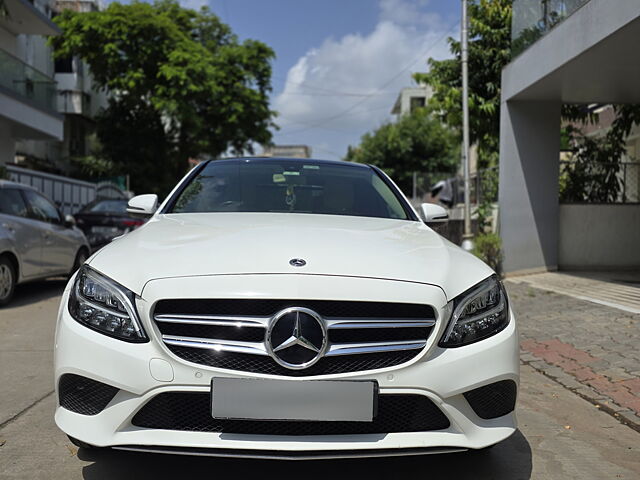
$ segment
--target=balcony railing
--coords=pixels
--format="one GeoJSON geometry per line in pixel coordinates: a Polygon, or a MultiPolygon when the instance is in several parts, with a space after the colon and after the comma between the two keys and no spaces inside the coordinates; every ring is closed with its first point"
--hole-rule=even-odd
{"type": "Polygon", "coordinates": [[[46,110],[55,111],[56,94],[56,83],[52,78],[37,70],[15,57],[0,49],[0,86],[11,91],[21,97],[29,100],[38,107],[46,110]]]}
{"type": "Polygon", "coordinates": [[[514,0],[513,4],[512,27],[512,53],[514,57],[522,52],[544,35],[556,25],[571,15],[590,0],[514,0]]]}

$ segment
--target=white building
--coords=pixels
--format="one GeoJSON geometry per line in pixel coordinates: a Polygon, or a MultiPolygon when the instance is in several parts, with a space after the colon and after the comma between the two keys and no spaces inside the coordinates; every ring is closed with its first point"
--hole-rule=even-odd
{"type": "MultiPolygon", "coordinates": [[[[100,109],[107,106],[107,92],[94,90],[92,78],[87,64],[78,57],[72,57],[54,60],[50,60],[54,79],[57,84],[57,94],[56,105],[57,111],[64,116],[64,125],[62,142],[50,142],[46,143],[29,141],[18,142],[16,149],[18,156],[29,156],[44,160],[63,171],[69,170],[69,157],[90,155],[89,139],[95,128],[94,118],[100,109]]],[[[56,11],[70,10],[86,13],[101,10],[101,3],[96,0],[53,0],[52,8],[56,11]]],[[[51,56],[49,48],[43,44],[37,44],[35,48],[51,56]]]]}
{"type": "Polygon", "coordinates": [[[403,88],[397,98],[390,113],[400,116],[413,112],[415,109],[425,107],[429,100],[433,94],[432,87],[420,85],[419,86],[403,88]]]}
{"type": "Polygon", "coordinates": [[[281,158],[311,158],[311,147],[304,145],[272,145],[272,146],[263,146],[263,156],[281,158]]]}
{"type": "Polygon", "coordinates": [[[61,140],[63,136],[63,117],[57,111],[57,97],[51,55],[45,44],[46,36],[56,35],[61,32],[51,20],[51,9],[48,0],[30,2],[26,0],[4,0],[5,14],[0,17],[0,164],[14,161],[17,141],[33,140],[43,147],[46,140],[61,140]]]}

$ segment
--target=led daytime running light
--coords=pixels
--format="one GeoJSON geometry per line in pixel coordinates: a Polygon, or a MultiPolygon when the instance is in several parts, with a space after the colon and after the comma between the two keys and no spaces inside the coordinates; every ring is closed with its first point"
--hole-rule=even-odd
{"type": "Polygon", "coordinates": [[[489,337],[504,329],[509,321],[507,299],[505,289],[495,275],[485,280],[449,303],[447,307],[454,310],[444,335],[439,346],[450,348],[464,346],[489,337]]]}
{"type": "Polygon", "coordinates": [[[72,317],[81,324],[106,335],[130,342],[144,342],[149,341],[142,328],[134,305],[135,297],[131,291],[85,265],[80,269],[75,280],[69,300],[69,311],[72,317]]]}

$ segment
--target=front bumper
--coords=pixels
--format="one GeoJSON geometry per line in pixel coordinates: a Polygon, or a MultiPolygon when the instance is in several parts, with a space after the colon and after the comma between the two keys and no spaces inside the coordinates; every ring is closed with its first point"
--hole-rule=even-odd
{"type": "Polygon", "coordinates": [[[447,303],[444,294],[436,287],[380,280],[316,277],[303,282],[298,278],[264,279],[244,276],[243,279],[214,277],[196,280],[182,279],[180,290],[174,281],[151,282],[137,306],[145,329],[152,339],[149,343],[131,344],[108,337],[84,327],[71,318],[67,309],[69,285],[63,296],[56,333],[55,358],[56,394],[60,377],[65,374],[76,374],[116,387],[118,392],[103,410],[95,415],[84,415],[56,406],[55,423],[67,434],[92,445],[165,452],[266,458],[314,458],[429,453],[483,448],[502,441],[516,430],[516,420],[513,412],[498,418],[481,419],[462,394],[479,387],[505,380],[518,382],[519,370],[517,330],[513,313],[507,329],[483,341],[460,348],[442,349],[436,346],[445,324],[439,322],[429,344],[419,356],[403,365],[373,371],[286,379],[295,383],[313,379],[376,380],[381,394],[418,394],[429,398],[449,419],[450,426],[442,430],[422,432],[403,432],[380,434],[285,436],[218,433],[140,428],[133,425],[131,419],[149,401],[162,392],[209,392],[212,376],[270,378],[265,375],[218,369],[186,362],[170,353],[158,338],[158,333],[149,317],[155,300],[175,295],[176,291],[186,291],[196,299],[214,290],[222,299],[245,291],[260,297],[283,298],[283,291],[295,291],[298,298],[323,298],[318,292],[333,290],[346,298],[377,299],[400,302],[424,297],[439,310],[447,303]]]}

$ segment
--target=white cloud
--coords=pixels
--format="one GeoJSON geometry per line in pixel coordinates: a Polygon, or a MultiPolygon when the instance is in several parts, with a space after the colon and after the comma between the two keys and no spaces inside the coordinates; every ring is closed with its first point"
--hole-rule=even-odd
{"type": "Polygon", "coordinates": [[[380,19],[390,21],[399,25],[418,25],[425,26],[429,28],[438,29],[442,24],[441,18],[437,13],[433,13],[425,10],[428,6],[430,0],[416,0],[412,1],[402,0],[380,0],[380,19]]]}
{"type": "Polygon", "coordinates": [[[366,35],[350,34],[338,39],[328,38],[319,46],[308,51],[289,71],[284,89],[274,100],[274,107],[280,114],[277,122],[283,129],[275,135],[275,143],[306,143],[316,147],[316,156],[333,158],[343,156],[348,144],[356,144],[362,134],[378,126],[390,118],[390,111],[400,89],[412,85],[411,72],[424,71],[427,57],[443,58],[449,55],[445,38],[451,25],[445,25],[438,15],[428,11],[428,2],[423,0],[379,0],[380,13],[379,20],[373,31],[366,35]]]}
{"type": "Polygon", "coordinates": [[[209,0],[179,0],[180,5],[183,7],[196,10],[200,10],[201,7],[206,6],[210,6],[209,4],[209,0]]]}

